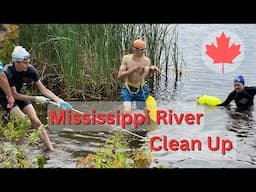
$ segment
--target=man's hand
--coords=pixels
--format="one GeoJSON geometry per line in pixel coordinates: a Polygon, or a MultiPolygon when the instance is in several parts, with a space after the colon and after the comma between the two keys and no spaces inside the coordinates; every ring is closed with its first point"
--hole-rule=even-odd
{"type": "Polygon", "coordinates": [[[8,96],[6,97],[8,102],[7,107],[9,109],[11,109],[13,107],[15,100],[13,97],[14,96],[8,96]]]}
{"type": "Polygon", "coordinates": [[[43,96],[35,96],[35,102],[38,103],[44,104],[49,102],[50,100],[50,99],[43,96]]]}
{"type": "Polygon", "coordinates": [[[72,105],[67,102],[66,102],[62,100],[59,102],[60,107],[65,110],[68,109],[73,109],[72,105]]]}
{"type": "Polygon", "coordinates": [[[155,71],[160,72],[160,69],[156,66],[151,66],[150,69],[151,71],[155,71]]]}

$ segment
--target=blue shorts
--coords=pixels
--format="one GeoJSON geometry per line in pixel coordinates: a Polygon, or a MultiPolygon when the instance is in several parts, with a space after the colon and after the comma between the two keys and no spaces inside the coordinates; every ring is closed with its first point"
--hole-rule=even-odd
{"type": "Polygon", "coordinates": [[[136,94],[130,93],[128,89],[127,89],[125,85],[124,84],[121,91],[122,101],[127,101],[131,102],[135,100],[137,109],[142,109],[143,111],[146,107],[145,101],[146,99],[149,95],[148,88],[146,84],[143,84],[145,85],[141,87],[143,88],[137,88],[130,86],[129,87],[132,92],[135,92],[139,90],[137,89],[140,89],[138,93],[136,94]]]}

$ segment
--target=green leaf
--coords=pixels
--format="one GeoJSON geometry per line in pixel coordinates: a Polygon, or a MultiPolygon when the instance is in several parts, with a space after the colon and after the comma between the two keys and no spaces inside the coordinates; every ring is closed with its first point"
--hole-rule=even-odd
{"type": "Polygon", "coordinates": [[[39,155],[35,158],[37,158],[37,164],[39,168],[44,168],[45,162],[44,157],[41,155],[39,155]]]}

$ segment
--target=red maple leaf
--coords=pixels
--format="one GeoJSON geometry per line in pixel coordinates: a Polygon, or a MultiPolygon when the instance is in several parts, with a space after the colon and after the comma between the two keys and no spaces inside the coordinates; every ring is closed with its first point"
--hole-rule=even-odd
{"type": "Polygon", "coordinates": [[[231,64],[233,63],[233,59],[239,55],[240,53],[240,45],[235,45],[234,43],[229,47],[230,36],[228,39],[223,31],[220,37],[216,37],[217,44],[217,48],[213,43],[211,45],[207,45],[206,43],[206,54],[213,59],[213,63],[216,64],[222,63],[222,73],[224,73],[224,64],[231,64]]]}

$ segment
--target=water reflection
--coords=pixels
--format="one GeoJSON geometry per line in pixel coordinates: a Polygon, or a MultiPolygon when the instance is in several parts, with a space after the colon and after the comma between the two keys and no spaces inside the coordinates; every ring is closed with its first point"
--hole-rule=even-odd
{"type": "Polygon", "coordinates": [[[236,133],[237,137],[248,137],[253,136],[255,135],[254,124],[255,126],[255,121],[253,117],[253,111],[247,112],[238,112],[233,108],[226,108],[225,111],[228,116],[226,127],[228,131],[232,131],[236,133]]]}

